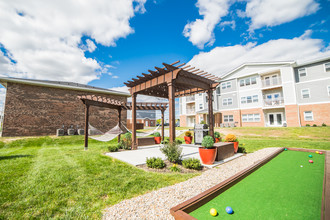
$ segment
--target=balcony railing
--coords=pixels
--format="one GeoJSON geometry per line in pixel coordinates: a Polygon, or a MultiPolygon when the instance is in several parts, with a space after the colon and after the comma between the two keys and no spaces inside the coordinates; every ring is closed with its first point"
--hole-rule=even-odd
{"type": "Polygon", "coordinates": [[[280,97],[271,99],[264,98],[263,103],[264,101],[264,107],[272,107],[283,106],[284,104],[284,99],[283,97],[280,97]]]}
{"type": "Polygon", "coordinates": [[[195,114],[195,108],[187,108],[186,110],[187,114],[195,114]]]}
{"type": "Polygon", "coordinates": [[[268,87],[277,86],[282,84],[281,78],[278,77],[274,78],[266,79],[262,80],[262,87],[268,87]]]}
{"type": "Polygon", "coordinates": [[[187,96],[186,98],[186,102],[194,102],[195,100],[195,96],[187,96]]]}

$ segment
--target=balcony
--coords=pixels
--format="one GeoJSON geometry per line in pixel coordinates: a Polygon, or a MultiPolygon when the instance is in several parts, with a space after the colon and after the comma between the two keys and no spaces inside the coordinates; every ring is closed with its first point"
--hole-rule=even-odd
{"type": "Polygon", "coordinates": [[[192,96],[187,96],[186,99],[186,103],[191,102],[195,102],[195,96],[194,95],[192,96]]]}
{"type": "Polygon", "coordinates": [[[264,96],[263,102],[263,106],[267,108],[268,106],[268,108],[271,107],[269,108],[276,107],[283,107],[284,105],[284,99],[283,97],[271,98],[273,99],[265,98],[264,96]]]}
{"type": "Polygon", "coordinates": [[[195,108],[187,108],[186,110],[186,114],[189,115],[195,114],[195,108]]]}
{"type": "Polygon", "coordinates": [[[281,78],[279,77],[271,77],[273,78],[264,79],[260,82],[262,82],[262,87],[265,88],[276,87],[276,88],[281,86],[282,84],[281,78]]]}

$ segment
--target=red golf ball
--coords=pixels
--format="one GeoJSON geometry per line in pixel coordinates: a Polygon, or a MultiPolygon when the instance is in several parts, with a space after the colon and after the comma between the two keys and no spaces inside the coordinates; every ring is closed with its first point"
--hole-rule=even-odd
{"type": "Polygon", "coordinates": [[[309,163],[313,163],[313,160],[309,160],[309,163]]]}

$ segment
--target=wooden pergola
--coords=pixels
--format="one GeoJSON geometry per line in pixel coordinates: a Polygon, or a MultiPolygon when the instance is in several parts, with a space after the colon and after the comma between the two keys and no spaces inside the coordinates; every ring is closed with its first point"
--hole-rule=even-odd
{"type": "MultiPolygon", "coordinates": [[[[89,149],[88,148],[88,135],[89,111],[89,107],[92,106],[96,106],[108,108],[112,109],[116,109],[118,112],[118,120],[119,126],[121,126],[120,121],[121,123],[121,113],[122,109],[128,110],[132,110],[133,106],[132,103],[126,103],[126,102],[113,99],[106,97],[99,96],[93,95],[83,95],[77,97],[82,101],[85,106],[85,150],[89,149]]],[[[156,103],[138,102],[140,103],[136,103],[136,108],[134,109],[141,110],[160,110],[161,112],[162,124],[162,140],[164,140],[164,113],[168,107],[168,103],[156,103]]],[[[118,137],[118,142],[120,142],[120,134],[118,137]]]]}
{"type": "Polygon", "coordinates": [[[208,94],[208,100],[209,122],[210,122],[209,131],[210,135],[214,137],[213,106],[213,91],[218,85],[220,79],[213,75],[185,64],[186,63],[179,64],[180,60],[170,64],[163,63],[163,68],[155,67],[156,70],[148,70],[149,74],[142,73],[142,76],[138,76],[123,84],[129,87],[129,90],[132,96],[132,149],[137,149],[136,128],[136,111],[137,107],[136,98],[138,94],[167,98],[169,101],[169,122],[170,126],[169,130],[171,143],[175,140],[175,98],[205,92],[208,94]]]}

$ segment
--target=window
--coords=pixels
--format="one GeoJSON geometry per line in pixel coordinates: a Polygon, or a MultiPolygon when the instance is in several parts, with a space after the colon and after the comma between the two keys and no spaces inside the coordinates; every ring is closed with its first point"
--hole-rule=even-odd
{"type": "Polygon", "coordinates": [[[259,113],[257,114],[243,114],[242,117],[242,121],[245,122],[260,122],[260,115],[259,113]]]}
{"type": "Polygon", "coordinates": [[[241,87],[245,85],[244,81],[245,82],[242,78],[240,81],[240,85],[241,87]]]}
{"type": "Polygon", "coordinates": [[[199,93],[199,96],[202,96],[202,93],[199,93]]]}
{"type": "Polygon", "coordinates": [[[224,98],[222,103],[224,107],[225,106],[228,105],[232,105],[233,103],[233,102],[232,98],[224,98]]]}
{"type": "Polygon", "coordinates": [[[303,89],[302,88],[301,93],[303,99],[308,98],[310,98],[310,90],[308,89],[303,89]]]}
{"type": "Polygon", "coordinates": [[[298,71],[299,77],[303,77],[307,75],[306,68],[302,68],[298,69],[298,71]]]}
{"type": "Polygon", "coordinates": [[[330,72],[330,61],[329,63],[325,63],[324,66],[326,72],[330,72]]]}
{"type": "Polygon", "coordinates": [[[330,84],[328,87],[327,85],[328,95],[329,97],[330,95],[330,84]]]}
{"type": "Polygon", "coordinates": [[[203,109],[203,104],[199,104],[199,109],[203,109]]]}
{"type": "Polygon", "coordinates": [[[231,82],[225,82],[221,83],[221,88],[224,89],[231,88],[231,82]]]}
{"type": "Polygon", "coordinates": [[[254,77],[251,77],[243,79],[240,80],[240,85],[241,87],[250,85],[257,84],[257,79],[256,81],[257,77],[256,76],[252,76],[254,77]]]}
{"type": "Polygon", "coordinates": [[[311,111],[305,111],[304,114],[304,120],[307,121],[313,121],[313,112],[311,111]]]}
{"type": "Polygon", "coordinates": [[[241,104],[246,104],[246,97],[241,97],[241,104]]]}
{"type": "Polygon", "coordinates": [[[224,122],[233,122],[234,121],[233,116],[234,115],[224,115],[224,122]]]}
{"type": "Polygon", "coordinates": [[[258,95],[254,95],[253,98],[253,102],[258,102],[258,95]]]}
{"type": "Polygon", "coordinates": [[[252,77],[251,80],[251,84],[256,84],[256,77],[252,77]]]}
{"type": "Polygon", "coordinates": [[[251,96],[241,97],[241,104],[251,103],[254,102],[252,103],[257,102],[258,102],[258,95],[255,95],[251,96]]]}
{"type": "Polygon", "coordinates": [[[220,88],[221,87],[217,87],[216,89],[216,93],[217,95],[221,95],[220,88]]]}
{"type": "Polygon", "coordinates": [[[250,78],[246,78],[248,79],[245,79],[245,85],[250,85],[250,78]]]}

